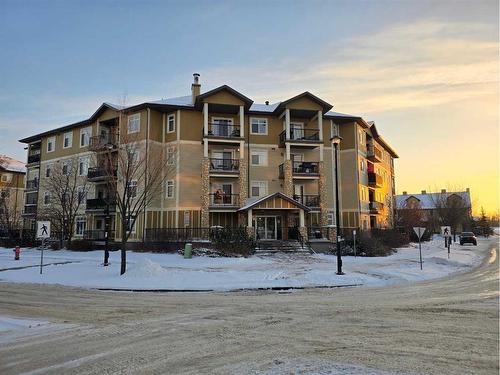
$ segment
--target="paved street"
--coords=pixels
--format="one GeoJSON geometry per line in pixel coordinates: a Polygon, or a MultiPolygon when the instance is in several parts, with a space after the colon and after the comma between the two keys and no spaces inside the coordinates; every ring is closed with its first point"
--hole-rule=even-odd
{"type": "Polygon", "coordinates": [[[34,331],[20,331],[8,339],[0,334],[0,374],[110,374],[114,373],[183,374],[276,374],[284,373],[323,374],[331,373],[384,374],[498,374],[498,262],[496,240],[492,241],[492,245],[485,254],[485,261],[472,271],[438,280],[380,288],[349,288],[330,290],[308,290],[289,292],[203,293],[180,294],[103,292],[62,287],[25,284],[0,284],[0,315],[35,318],[56,323],[53,327],[34,331]]]}

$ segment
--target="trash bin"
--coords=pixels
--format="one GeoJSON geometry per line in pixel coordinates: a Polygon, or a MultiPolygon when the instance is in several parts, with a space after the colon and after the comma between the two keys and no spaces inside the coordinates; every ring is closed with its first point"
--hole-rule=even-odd
{"type": "Polygon", "coordinates": [[[184,253],[184,258],[187,259],[191,259],[192,257],[192,245],[191,243],[187,243],[185,246],[184,253]]]}

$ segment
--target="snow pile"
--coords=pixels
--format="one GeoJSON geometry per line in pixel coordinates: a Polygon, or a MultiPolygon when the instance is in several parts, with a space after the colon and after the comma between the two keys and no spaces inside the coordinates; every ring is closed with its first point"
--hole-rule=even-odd
{"type": "Polygon", "coordinates": [[[38,321],[26,319],[22,319],[14,318],[9,317],[0,315],[0,332],[7,331],[18,330],[27,328],[31,328],[38,327],[49,324],[48,322],[38,321]]]}
{"type": "Polygon", "coordinates": [[[126,272],[125,276],[129,277],[138,278],[148,278],[161,276],[165,274],[166,270],[158,263],[154,262],[147,258],[140,259],[140,260],[134,264],[130,266],[130,269],[126,272]]]}

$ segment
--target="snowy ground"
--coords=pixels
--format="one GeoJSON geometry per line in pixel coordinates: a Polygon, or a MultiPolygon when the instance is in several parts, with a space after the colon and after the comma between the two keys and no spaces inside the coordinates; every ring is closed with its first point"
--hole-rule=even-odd
{"type": "Polygon", "coordinates": [[[413,244],[409,247],[399,249],[393,256],[376,258],[343,257],[344,276],[336,276],[336,257],[331,255],[284,255],[244,258],[219,258],[197,257],[188,260],[177,254],[128,253],[127,273],[123,276],[119,275],[119,252],[111,252],[111,263],[110,267],[102,267],[103,251],[86,252],[56,251],[45,251],[43,273],[39,274],[40,251],[36,249],[22,249],[21,261],[14,261],[12,248],[0,248],[0,281],[17,282],[59,284],[78,287],[91,288],[190,290],[232,290],[248,288],[340,286],[353,285],[377,286],[442,277],[449,274],[466,270],[480,262],[489,241],[480,239],[477,246],[461,246],[457,244],[452,245],[450,260],[441,238],[422,244],[423,270],[420,270],[418,244],[413,244]]]}
{"type": "Polygon", "coordinates": [[[21,261],[15,261],[12,250],[8,248],[0,248],[0,281],[57,284],[88,288],[158,289],[175,290],[231,290],[249,288],[338,286],[355,285],[376,286],[441,277],[457,271],[463,271],[480,262],[482,250],[487,246],[488,241],[480,240],[478,246],[461,246],[457,244],[452,245],[450,260],[441,238],[421,245],[424,263],[420,271],[418,245],[413,243],[410,247],[399,249],[396,254],[381,258],[343,257],[344,276],[336,276],[336,257],[331,255],[284,255],[244,258],[220,258],[198,257],[186,259],[176,254],[128,253],[127,273],[123,276],[119,275],[120,253],[111,252],[111,266],[102,268],[103,251],[86,252],[56,251],[45,251],[43,272],[40,276],[40,251],[36,249],[22,249],[21,261]]]}

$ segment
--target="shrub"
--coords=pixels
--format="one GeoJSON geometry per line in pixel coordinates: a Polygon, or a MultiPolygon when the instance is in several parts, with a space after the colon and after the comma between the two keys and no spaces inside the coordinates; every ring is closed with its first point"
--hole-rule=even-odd
{"type": "MultiPolygon", "coordinates": [[[[376,256],[386,256],[391,254],[395,251],[393,249],[385,244],[373,235],[368,231],[363,231],[356,236],[356,255],[359,256],[373,257],[376,256]]],[[[351,235],[345,238],[341,245],[341,250],[343,255],[354,255],[354,243],[353,236],[351,235]]]]}
{"type": "Polygon", "coordinates": [[[76,240],[72,240],[70,246],[68,247],[70,250],[77,251],[87,251],[94,250],[90,241],[86,240],[74,239],[76,240]]]}
{"type": "Polygon", "coordinates": [[[252,254],[255,246],[254,239],[248,235],[245,227],[240,227],[236,228],[216,228],[211,231],[210,236],[211,241],[217,251],[226,256],[242,256],[246,257],[252,254]]]}

